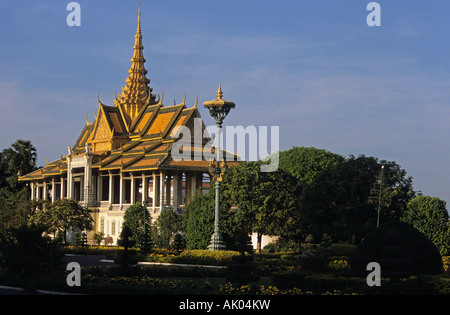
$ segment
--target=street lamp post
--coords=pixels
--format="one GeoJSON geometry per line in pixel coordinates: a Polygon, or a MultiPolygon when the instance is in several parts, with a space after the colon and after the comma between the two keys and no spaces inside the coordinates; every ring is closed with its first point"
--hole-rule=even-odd
{"type": "Polygon", "coordinates": [[[381,201],[382,189],[383,173],[384,165],[381,166],[380,175],[380,179],[379,177],[380,185],[379,190],[378,203],[378,207],[377,224],[377,229],[379,226],[380,215],[381,205],[381,201]]]}
{"type": "Polygon", "coordinates": [[[220,136],[224,119],[232,109],[236,107],[235,103],[223,99],[223,94],[220,83],[219,86],[216,99],[210,101],[204,102],[204,106],[208,109],[210,114],[215,120],[217,129],[216,136],[218,140],[218,144],[216,148],[216,163],[212,162],[211,164],[213,177],[215,182],[215,212],[214,231],[208,249],[213,251],[224,250],[226,249],[223,239],[220,232],[220,187],[223,173],[226,171],[226,163],[221,161],[220,150],[221,152],[220,143],[220,136]]]}

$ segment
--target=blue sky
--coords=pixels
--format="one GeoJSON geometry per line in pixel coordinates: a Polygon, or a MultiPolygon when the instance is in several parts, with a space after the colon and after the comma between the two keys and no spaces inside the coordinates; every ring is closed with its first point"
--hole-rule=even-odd
{"type": "MultiPolygon", "coordinates": [[[[188,106],[192,106],[198,93],[200,103],[215,98],[218,82],[222,83],[224,97],[235,102],[237,107],[227,118],[225,123],[231,125],[280,126],[280,150],[298,146],[314,146],[347,156],[363,154],[397,162],[414,178],[414,188],[426,194],[450,201],[450,35],[450,1],[436,0],[428,2],[415,0],[378,1],[381,7],[381,27],[369,27],[366,23],[368,1],[354,0],[282,0],[278,1],[256,0],[184,0],[156,1],[142,0],[142,25],[144,52],[154,94],[164,93],[165,105],[181,102],[186,90],[188,106]]],[[[38,150],[38,163],[42,165],[67,153],[67,145],[73,145],[85,123],[86,114],[92,123],[97,106],[97,93],[104,104],[112,105],[115,90],[120,92],[128,73],[136,28],[138,1],[81,0],[81,27],[69,27],[66,23],[68,1],[54,0],[0,2],[0,149],[8,147],[19,138],[31,140],[38,150]]],[[[200,108],[205,124],[213,123],[207,112],[200,108]]]]}

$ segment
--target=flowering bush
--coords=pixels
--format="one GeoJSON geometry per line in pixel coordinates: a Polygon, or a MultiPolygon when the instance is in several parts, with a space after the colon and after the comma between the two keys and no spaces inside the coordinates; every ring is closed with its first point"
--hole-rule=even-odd
{"type": "Polygon", "coordinates": [[[220,251],[198,250],[184,250],[173,262],[182,263],[192,264],[207,265],[229,265],[232,261],[232,257],[240,255],[240,253],[235,251],[220,251]]]}
{"type": "Polygon", "coordinates": [[[329,262],[328,267],[332,270],[345,270],[350,268],[350,266],[347,260],[345,259],[337,259],[329,262]]]}
{"type": "Polygon", "coordinates": [[[450,256],[443,256],[442,259],[443,264],[443,268],[444,272],[449,273],[450,273],[450,256]]]}
{"type": "Polygon", "coordinates": [[[293,288],[282,290],[276,287],[271,285],[267,286],[262,285],[256,286],[258,285],[251,285],[233,286],[233,283],[228,282],[224,285],[219,286],[219,293],[229,295],[310,295],[314,294],[310,291],[304,291],[297,288],[293,288]]]}

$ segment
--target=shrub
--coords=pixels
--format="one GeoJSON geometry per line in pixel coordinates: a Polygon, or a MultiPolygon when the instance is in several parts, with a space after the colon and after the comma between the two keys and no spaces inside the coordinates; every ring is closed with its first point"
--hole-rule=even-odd
{"type": "Polygon", "coordinates": [[[123,251],[121,251],[116,255],[115,262],[123,266],[127,266],[136,264],[137,260],[136,251],[132,250],[134,251],[128,249],[129,247],[133,247],[135,245],[136,241],[131,239],[132,235],[133,235],[130,228],[128,226],[124,226],[121,233],[120,238],[118,241],[118,245],[124,247],[123,251]]]}
{"type": "Polygon", "coordinates": [[[177,233],[174,237],[174,238],[173,242],[172,247],[177,250],[181,250],[185,248],[186,248],[186,241],[183,235],[179,233],[177,233]]]}
{"type": "Polygon", "coordinates": [[[256,266],[253,261],[254,261],[253,256],[244,255],[232,256],[232,263],[228,266],[227,270],[226,281],[229,282],[235,282],[241,285],[247,284],[250,282],[255,282],[259,280],[258,270],[256,266]]]}
{"type": "Polygon", "coordinates": [[[186,219],[186,245],[187,249],[206,249],[210,241],[213,232],[214,220],[214,211],[210,210],[214,208],[214,199],[207,196],[203,196],[195,198],[187,205],[185,210],[186,214],[185,221],[186,219]]]}
{"type": "Polygon", "coordinates": [[[206,265],[229,265],[232,261],[232,257],[235,256],[240,255],[240,253],[235,251],[220,251],[198,250],[184,250],[179,256],[174,259],[174,262],[181,263],[191,264],[206,265]]]}
{"type": "Polygon", "coordinates": [[[350,260],[350,264],[352,269],[358,272],[366,273],[366,267],[369,262],[377,262],[381,265],[382,276],[393,278],[406,277],[411,275],[424,274],[438,274],[442,272],[442,259],[435,245],[423,234],[405,222],[388,222],[381,226],[374,232],[367,237],[358,247],[350,260]]]}
{"type": "Polygon", "coordinates": [[[327,260],[324,256],[319,250],[311,248],[307,248],[302,254],[298,256],[298,261],[300,264],[302,268],[314,271],[320,271],[324,269],[327,265],[327,260]]]}
{"type": "Polygon", "coordinates": [[[57,247],[51,242],[50,238],[43,236],[45,227],[32,224],[32,225],[23,224],[18,228],[11,231],[13,240],[5,250],[0,258],[0,265],[3,271],[8,274],[17,275],[25,291],[35,291],[37,285],[47,277],[54,275],[61,271],[60,264],[60,260],[62,256],[57,247]]]}
{"type": "Polygon", "coordinates": [[[139,247],[146,245],[145,242],[150,238],[151,228],[150,230],[151,222],[151,217],[146,207],[139,203],[136,203],[125,210],[124,217],[123,228],[127,227],[131,230],[130,240],[135,241],[135,245],[139,247]],[[146,235],[144,235],[144,222],[145,226],[146,235]]]}
{"type": "Polygon", "coordinates": [[[305,271],[278,271],[280,272],[276,272],[272,273],[271,279],[276,287],[281,289],[300,288],[307,274],[305,271]]]}
{"type": "Polygon", "coordinates": [[[310,245],[311,244],[315,243],[314,242],[314,238],[312,234],[309,234],[305,239],[305,243],[310,245]]]}
{"type": "Polygon", "coordinates": [[[336,271],[349,269],[349,265],[347,260],[343,259],[337,259],[330,261],[328,265],[329,269],[334,270],[336,271]]]}
{"type": "Polygon", "coordinates": [[[449,273],[450,271],[450,256],[444,256],[442,257],[443,267],[443,271],[449,273]]]}
{"type": "Polygon", "coordinates": [[[357,245],[341,243],[333,243],[326,248],[326,252],[328,256],[343,256],[350,257],[355,251],[357,247],[357,245]]]}

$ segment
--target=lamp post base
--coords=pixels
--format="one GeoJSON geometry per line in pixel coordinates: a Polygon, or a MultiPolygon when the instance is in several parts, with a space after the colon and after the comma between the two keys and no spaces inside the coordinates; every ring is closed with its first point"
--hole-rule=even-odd
{"type": "Polygon", "coordinates": [[[216,232],[212,235],[210,243],[208,246],[208,250],[215,251],[226,250],[226,247],[221,235],[220,233],[216,232]]]}

